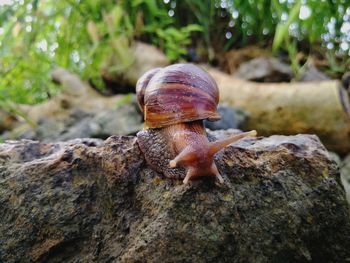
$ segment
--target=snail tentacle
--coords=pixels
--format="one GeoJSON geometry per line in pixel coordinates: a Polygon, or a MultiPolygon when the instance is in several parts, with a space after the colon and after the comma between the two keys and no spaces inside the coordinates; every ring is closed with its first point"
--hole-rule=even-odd
{"type": "Polygon", "coordinates": [[[243,138],[248,137],[255,137],[257,134],[258,133],[254,130],[252,130],[252,131],[240,133],[241,134],[236,134],[224,139],[216,141],[210,143],[210,148],[208,153],[210,154],[214,154],[216,153],[227,146],[243,138]]]}
{"type": "Polygon", "coordinates": [[[148,71],[138,80],[136,87],[138,104],[144,116],[146,130],[140,131],[137,135],[138,143],[148,164],[155,170],[170,178],[184,178],[182,182],[186,183],[194,177],[205,176],[214,176],[223,184],[223,179],[214,163],[214,155],[228,145],[242,138],[256,135],[256,131],[252,131],[235,135],[225,139],[209,143],[203,123],[204,118],[212,121],[220,119],[217,107],[219,100],[219,91],[217,85],[212,77],[202,69],[192,64],[176,64],[163,68],[158,68],[148,71]]]}

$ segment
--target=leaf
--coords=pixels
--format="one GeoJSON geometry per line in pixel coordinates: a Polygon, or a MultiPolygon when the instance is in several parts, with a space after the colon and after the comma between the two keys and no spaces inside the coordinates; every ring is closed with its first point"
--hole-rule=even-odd
{"type": "Polygon", "coordinates": [[[187,26],[182,28],[181,30],[184,31],[188,32],[199,31],[203,31],[203,27],[197,24],[189,24],[191,25],[187,25],[187,26]]]}
{"type": "Polygon", "coordinates": [[[297,0],[296,4],[294,6],[291,10],[289,14],[288,20],[284,23],[281,20],[280,22],[277,26],[275,36],[273,42],[273,46],[272,44],[273,51],[276,51],[281,45],[284,39],[288,37],[289,35],[289,27],[298,17],[302,2],[301,0],[297,0]]]}
{"type": "Polygon", "coordinates": [[[94,45],[97,45],[99,42],[99,37],[98,30],[96,25],[93,21],[89,20],[91,21],[88,21],[87,26],[87,31],[94,45]]]}

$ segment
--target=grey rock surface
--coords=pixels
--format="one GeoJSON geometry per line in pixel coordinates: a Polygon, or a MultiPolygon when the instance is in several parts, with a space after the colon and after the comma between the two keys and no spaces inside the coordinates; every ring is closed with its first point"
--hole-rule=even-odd
{"type": "Polygon", "coordinates": [[[317,69],[314,65],[310,64],[311,65],[308,65],[304,72],[302,74],[300,78],[300,81],[306,82],[311,81],[321,81],[328,80],[332,79],[330,78],[325,74],[317,69]]]}
{"type": "Polygon", "coordinates": [[[288,82],[293,78],[293,73],[289,65],[286,64],[275,58],[267,57],[259,57],[261,58],[256,58],[249,61],[241,64],[234,76],[238,78],[249,80],[257,82],[288,82]]]}
{"type": "Polygon", "coordinates": [[[221,119],[217,121],[213,122],[205,120],[204,123],[205,127],[211,130],[216,130],[237,129],[241,129],[245,125],[247,120],[249,116],[249,114],[243,110],[236,108],[231,107],[224,104],[219,104],[218,109],[218,111],[221,117],[221,119]]]}
{"type": "Polygon", "coordinates": [[[13,139],[26,139],[50,141],[60,141],[86,137],[92,137],[105,139],[112,135],[125,135],[134,134],[142,128],[142,116],[139,112],[135,97],[131,94],[127,95],[105,96],[99,93],[76,75],[64,69],[57,68],[52,73],[53,81],[62,85],[62,91],[58,94],[50,99],[40,104],[32,105],[21,105],[20,109],[32,124],[22,121],[18,121],[11,126],[15,127],[1,134],[0,140],[13,139]]]}
{"type": "Polygon", "coordinates": [[[350,155],[347,155],[342,161],[340,165],[341,179],[345,189],[348,202],[350,203],[350,155]]]}
{"type": "Polygon", "coordinates": [[[342,77],[342,84],[347,91],[349,92],[350,86],[350,71],[346,72],[345,72],[342,77]]]}
{"type": "Polygon", "coordinates": [[[135,88],[136,83],[139,78],[147,71],[154,68],[168,66],[170,62],[164,53],[153,45],[135,41],[132,49],[132,53],[130,53],[130,60],[134,62],[130,66],[129,70],[119,71],[112,71],[109,69],[120,66],[120,62],[117,60],[115,55],[113,55],[105,61],[104,66],[102,70],[102,76],[108,87],[116,93],[132,92],[135,88]]]}
{"type": "MultiPolygon", "coordinates": [[[[150,169],[145,162],[134,136],[113,136],[104,141],[96,139],[77,139],[73,141],[53,143],[43,143],[27,140],[6,142],[0,145],[0,262],[345,262],[350,259],[350,214],[335,162],[329,159],[327,152],[315,135],[296,135],[242,140],[226,148],[216,156],[216,162],[225,182],[222,186],[211,178],[202,178],[183,185],[180,181],[168,179],[150,169]]],[[[226,135],[214,132],[210,135],[218,137],[226,135]]]]}
{"type": "Polygon", "coordinates": [[[125,135],[134,134],[142,128],[142,116],[138,113],[136,104],[132,103],[128,103],[120,107],[114,108],[99,109],[96,111],[87,111],[78,108],[71,111],[69,114],[61,116],[57,116],[50,118],[44,117],[39,120],[36,127],[25,126],[25,129],[18,131],[18,130],[7,132],[2,135],[2,139],[26,139],[46,141],[64,141],[79,138],[88,138],[88,137],[105,139],[114,134],[119,135],[125,135]]]}

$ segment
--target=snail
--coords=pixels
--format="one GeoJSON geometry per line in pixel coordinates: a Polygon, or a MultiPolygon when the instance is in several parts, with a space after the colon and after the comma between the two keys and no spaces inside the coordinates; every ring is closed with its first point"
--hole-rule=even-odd
{"type": "Polygon", "coordinates": [[[192,178],[200,176],[216,176],[221,184],[223,180],[214,161],[214,155],[228,145],[242,138],[250,136],[256,136],[256,131],[244,132],[219,141],[209,142],[203,122],[204,118],[213,121],[220,119],[217,109],[217,105],[219,101],[219,91],[214,79],[202,69],[192,64],[176,64],[161,68],[155,68],[143,74],[136,84],[137,102],[144,115],[145,129],[137,133],[137,140],[140,148],[144,155],[146,160],[150,167],[170,178],[182,179],[185,184],[192,178]]]}

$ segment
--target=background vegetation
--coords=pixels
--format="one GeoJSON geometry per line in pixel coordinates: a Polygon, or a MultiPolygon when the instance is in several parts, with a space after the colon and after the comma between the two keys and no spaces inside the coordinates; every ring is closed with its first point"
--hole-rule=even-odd
{"type": "Polygon", "coordinates": [[[275,54],[284,53],[288,54],[296,73],[306,60],[300,60],[296,54],[302,52],[306,57],[312,54],[327,59],[327,71],[335,76],[344,72],[350,65],[350,0],[212,0],[128,0],[63,0],[59,1],[49,0],[2,0],[0,9],[0,107],[8,108],[9,102],[24,103],[36,103],[48,98],[57,92],[57,87],[49,81],[50,70],[58,66],[63,67],[79,74],[98,88],[104,88],[100,73],[102,69],[120,72],[128,69],[132,64],[132,46],[135,39],[156,45],[163,50],[171,61],[186,60],[204,61],[215,64],[220,56],[224,55],[225,51],[250,45],[256,45],[273,50],[275,54]]]}

